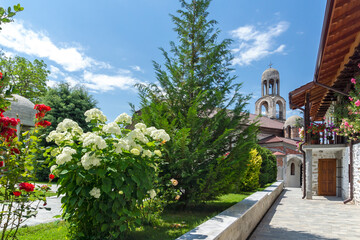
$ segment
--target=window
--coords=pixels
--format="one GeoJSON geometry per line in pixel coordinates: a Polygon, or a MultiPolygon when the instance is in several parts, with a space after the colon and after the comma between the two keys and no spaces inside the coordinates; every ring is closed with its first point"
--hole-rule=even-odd
{"type": "Polygon", "coordinates": [[[291,163],[291,175],[295,175],[295,164],[293,163],[291,163]]]}

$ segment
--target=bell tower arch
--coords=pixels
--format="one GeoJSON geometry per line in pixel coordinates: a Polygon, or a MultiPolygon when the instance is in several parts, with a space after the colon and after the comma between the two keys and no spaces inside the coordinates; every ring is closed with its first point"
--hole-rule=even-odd
{"type": "Polygon", "coordinates": [[[280,96],[280,83],[279,72],[275,69],[270,67],[263,72],[261,80],[261,98],[258,99],[255,104],[255,114],[260,115],[260,114],[269,118],[284,121],[286,120],[286,103],[285,99],[280,96]],[[267,111],[264,111],[264,106],[267,111]]]}

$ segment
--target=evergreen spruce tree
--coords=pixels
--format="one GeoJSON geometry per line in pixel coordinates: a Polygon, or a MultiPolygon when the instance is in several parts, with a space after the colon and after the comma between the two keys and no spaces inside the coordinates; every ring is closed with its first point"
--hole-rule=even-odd
{"type": "MultiPolygon", "coordinates": [[[[248,123],[249,113],[244,109],[250,96],[243,96],[238,92],[242,84],[234,83],[236,76],[232,75],[231,61],[232,57],[229,47],[232,41],[228,39],[218,42],[218,36],[220,32],[215,26],[217,24],[215,20],[207,20],[208,14],[207,9],[212,0],[194,0],[190,2],[180,0],[183,9],[177,11],[179,16],[170,15],[175,25],[174,29],[178,34],[179,43],[170,42],[171,47],[170,54],[161,48],[165,59],[164,67],[154,61],[154,66],[159,84],[143,85],[137,85],[141,101],[141,112],[139,119],[145,122],[149,126],[165,129],[172,139],[165,144],[163,153],[164,161],[160,166],[162,173],[163,185],[167,186],[172,178],[178,180],[177,188],[183,193],[179,199],[187,204],[215,198],[221,194],[228,192],[235,182],[239,181],[241,172],[245,169],[250,149],[256,140],[257,126],[248,123]]],[[[172,200],[174,196],[170,196],[172,200]]]]}

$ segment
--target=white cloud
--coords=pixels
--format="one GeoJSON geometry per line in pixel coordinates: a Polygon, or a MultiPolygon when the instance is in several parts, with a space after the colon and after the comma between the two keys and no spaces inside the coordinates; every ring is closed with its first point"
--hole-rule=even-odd
{"type": "Polygon", "coordinates": [[[280,46],[275,46],[274,39],[280,35],[288,29],[289,23],[283,21],[274,26],[269,27],[264,31],[257,30],[255,26],[249,25],[244,26],[230,32],[234,39],[235,37],[235,44],[238,44],[237,48],[232,49],[234,55],[233,64],[237,64],[241,66],[250,64],[254,61],[256,61],[275,53],[283,53],[285,48],[284,44],[278,45],[280,46]]]}
{"type": "Polygon", "coordinates": [[[60,69],[52,65],[50,65],[50,73],[49,77],[53,79],[58,79],[59,76],[62,77],[66,76],[65,75],[60,69]]]}
{"type": "Polygon", "coordinates": [[[141,82],[140,81],[130,76],[118,74],[119,75],[117,75],[95,74],[91,72],[85,71],[84,72],[83,78],[85,82],[82,83],[88,88],[97,91],[104,91],[102,92],[113,90],[116,88],[123,90],[124,90],[132,89],[135,83],[141,82]]]}
{"type": "Polygon", "coordinates": [[[291,110],[288,109],[286,113],[286,117],[288,118],[295,115],[302,117],[303,117],[303,112],[297,109],[293,110],[289,109],[291,110]]]}
{"type": "Polygon", "coordinates": [[[72,72],[86,69],[87,68],[96,66],[102,68],[110,68],[110,65],[106,63],[97,61],[85,55],[79,47],[62,47],[56,46],[50,38],[43,32],[37,32],[26,28],[22,22],[13,22],[13,23],[4,25],[0,35],[0,45],[18,52],[42,58],[47,58],[62,66],[66,71],[72,72]]]}
{"type": "Polygon", "coordinates": [[[143,72],[145,72],[140,68],[142,67],[138,66],[134,65],[136,66],[131,66],[131,67],[134,71],[143,72]]]}

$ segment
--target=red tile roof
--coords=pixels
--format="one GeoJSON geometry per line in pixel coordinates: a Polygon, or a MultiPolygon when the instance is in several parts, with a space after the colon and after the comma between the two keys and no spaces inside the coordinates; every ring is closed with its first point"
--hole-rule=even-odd
{"type": "Polygon", "coordinates": [[[249,114],[249,119],[251,122],[254,121],[258,120],[259,122],[260,127],[267,128],[276,129],[280,129],[282,130],[284,126],[284,123],[280,121],[271,119],[267,117],[263,117],[256,118],[259,116],[254,114],[249,114]]]}
{"type": "Polygon", "coordinates": [[[280,152],[274,152],[273,154],[277,156],[284,156],[286,155],[280,152]]]}
{"type": "Polygon", "coordinates": [[[289,144],[292,145],[296,146],[297,145],[297,141],[291,139],[280,137],[273,135],[266,138],[262,139],[258,142],[260,144],[271,143],[284,142],[289,144]]]}

